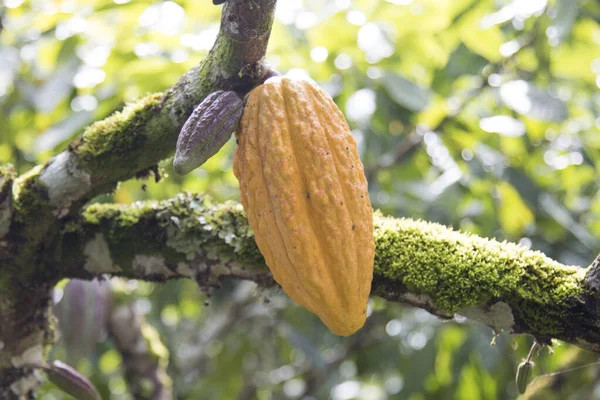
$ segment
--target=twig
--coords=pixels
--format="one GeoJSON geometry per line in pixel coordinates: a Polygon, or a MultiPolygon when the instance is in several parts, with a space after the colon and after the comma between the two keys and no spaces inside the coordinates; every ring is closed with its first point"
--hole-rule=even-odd
{"type": "Polygon", "coordinates": [[[168,351],[161,342],[155,330],[146,322],[142,316],[138,315],[131,304],[118,304],[111,309],[108,321],[108,332],[123,360],[124,375],[129,387],[130,391],[136,400],[173,400],[172,382],[166,371],[166,367],[168,363],[168,351]]]}

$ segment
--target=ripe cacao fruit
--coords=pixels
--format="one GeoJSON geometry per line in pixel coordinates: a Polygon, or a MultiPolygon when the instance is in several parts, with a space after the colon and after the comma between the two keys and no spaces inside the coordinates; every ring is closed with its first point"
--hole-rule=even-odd
{"type": "Polygon", "coordinates": [[[230,138],[238,123],[243,109],[243,103],[240,97],[233,91],[216,91],[207,96],[193,112],[184,125],[178,137],[176,152],[173,163],[174,171],[183,176],[203,164],[220,150],[230,138]]]}
{"type": "Polygon", "coordinates": [[[276,76],[250,92],[236,134],[238,142],[234,157],[234,173],[240,183],[241,201],[255,235],[255,240],[275,279],[292,299],[319,316],[332,332],[339,335],[350,335],[364,325],[372,278],[374,255],[373,222],[367,183],[354,139],[343,115],[328,94],[313,83],[276,76]]]}

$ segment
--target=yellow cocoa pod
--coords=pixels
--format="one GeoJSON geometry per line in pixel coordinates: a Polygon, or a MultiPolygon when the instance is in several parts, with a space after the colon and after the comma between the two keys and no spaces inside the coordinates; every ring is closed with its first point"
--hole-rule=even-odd
{"type": "Polygon", "coordinates": [[[241,200],[255,235],[256,242],[276,280],[291,298],[320,317],[333,333],[345,336],[352,334],[364,325],[373,272],[374,249],[372,210],[368,194],[368,186],[353,136],[342,113],[327,93],[311,82],[282,77],[270,79],[249,93],[236,136],[238,143],[234,157],[234,173],[240,184],[241,200]]]}

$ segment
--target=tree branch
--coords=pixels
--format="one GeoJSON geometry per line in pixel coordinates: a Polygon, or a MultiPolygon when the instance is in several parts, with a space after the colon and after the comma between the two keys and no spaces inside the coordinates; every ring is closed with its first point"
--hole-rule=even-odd
{"type": "Polygon", "coordinates": [[[108,319],[108,332],[123,359],[124,374],[133,398],[137,400],[173,400],[172,382],[166,371],[169,359],[169,352],[161,341],[158,334],[151,325],[147,323],[143,317],[137,314],[132,304],[123,304],[115,303],[111,308],[108,319]]]}
{"type": "Polygon", "coordinates": [[[217,89],[232,90],[244,93],[261,83],[263,78],[272,72],[264,60],[273,20],[276,0],[229,0],[223,9],[220,32],[210,53],[199,65],[188,72],[171,88],[164,92],[147,96],[102,121],[97,122],[86,129],[81,138],[71,143],[68,149],[56,156],[44,166],[39,166],[17,181],[19,197],[16,201],[15,211],[26,222],[13,234],[34,245],[41,243],[47,236],[57,217],[62,218],[76,210],[96,195],[112,190],[118,182],[132,178],[137,174],[152,167],[173,153],[179,131],[194,108],[209,94],[217,89]]]}
{"type": "MultiPolygon", "coordinates": [[[[8,233],[12,216],[12,203],[13,199],[12,190],[12,186],[15,176],[15,170],[10,166],[0,165],[0,240],[8,233]]],[[[0,260],[2,260],[2,246],[0,241],[0,260]]]]}
{"type": "Polygon", "coordinates": [[[199,65],[188,72],[174,86],[162,93],[148,95],[111,116],[88,127],[80,138],[69,145],[68,149],[16,179],[7,167],[0,166],[0,294],[0,399],[25,399],[37,385],[39,377],[25,365],[33,358],[45,359],[45,347],[51,342],[50,293],[56,281],[56,272],[43,267],[52,256],[49,249],[55,249],[62,236],[58,223],[78,214],[83,205],[97,195],[114,189],[117,183],[152,170],[158,162],[170,156],[174,151],[178,133],[195,106],[214,90],[220,89],[247,92],[272,73],[264,60],[273,19],[276,0],[229,0],[223,10],[221,28],[215,44],[209,54],[199,65]]]}
{"type": "MultiPolygon", "coordinates": [[[[457,313],[489,326],[496,332],[533,334],[541,343],[547,343],[554,337],[600,353],[600,334],[596,293],[589,285],[585,269],[563,265],[541,254],[510,243],[496,241],[458,232],[434,223],[387,217],[374,213],[376,249],[375,270],[372,292],[384,298],[423,308],[442,318],[451,318],[457,313]]],[[[181,195],[174,199],[158,203],[137,203],[130,206],[93,204],[82,215],[79,221],[70,223],[66,233],[62,236],[59,259],[48,260],[47,268],[62,268],[62,275],[89,278],[102,274],[157,281],[189,276],[205,286],[217,286],[222,278],[250,279],[264,286],[272,285],[273,281],[257,248],[243,211],[237,203],[213,204],[208,199],[192,195],[181,195]]],[[[588,268],[588,276],[595,276],[593,268],[588,268]]]]}
{"type": "Polygon", "coordinates": [[[31,282],[26,285],[14,282],[9,286],[0,281],[3,285],[0,300],[0,400],[26,399],[35,390],[42,380],[41,375],[33,370],[29,365],[40,364],[44,361],[48,345],[54,341],[54,332],[50,323],[52,319],[50,309],[51,299],[50,295],[54,282],[41,283],[31,282]]]}

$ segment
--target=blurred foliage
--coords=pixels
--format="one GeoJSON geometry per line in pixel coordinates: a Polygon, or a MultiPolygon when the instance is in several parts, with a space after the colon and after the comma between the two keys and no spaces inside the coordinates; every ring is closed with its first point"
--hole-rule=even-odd
{"type": "MultiPolygon", "coordinates": [[[[267,60],[282,72],[299,75],[308,74],[330,92],[345,113],[357,139],[369,179],[373,206],[389,214],[436,221],[485,236],[518,242],[568,264],[586,266],[600,249],[600,197],[597,189],[600,160],[600,3],[590,0],[280,0],[267,60]]],[[[491,347],[492,331],[460,320],[443,324],[425,312],[372,298],[368,326],[351,338],[336,338],[314,317],[276,291],[260,292],[251,284],[230,282],[214,294],[210,306],[203,305],[205,297],[192,282],[173,282],[163,285],[130,282],[131,302],[158,329],[171,354],[170,370],[179,399],[448,399],[511,399],[517,396],[513,373],[531,345],[531,339],[500,335],[491,347]]],[[[51,158],[91,122],[105,117],[139,96],[166,89],[207,54],[218,31],[220,10],[208,0],[155,1],[147,0],[4,0],[0,38],[0,163],[13,163],[21,173],[51,158]]],[[[136,200],[168,198],[183,190],[209,193],[218,200],[237,199],[237,184],[231,171],[233,142],[191,175],[182,178],[171,173],[170,160],[164,161],[165,180],[129,181],[97,201],[131,202],[136,200]]],[[[524,397],[539,399],[600,399],[600,370],[597,365],[536,379],[524,397]]],[[[129,399],[119,367],[121,358],[106,339],[76,365],[111,399],[129,399]]],[[[535,375],[547,374],[596,361],[597,356],[563,344],[550,356],[545,348],[536,359],[535,375]]],[[[66,398],[48,383],[39,397],[46,400],[66,398]]],[[[52,356],[65,360],[69,349],[58,344],[52,356]]]]}

